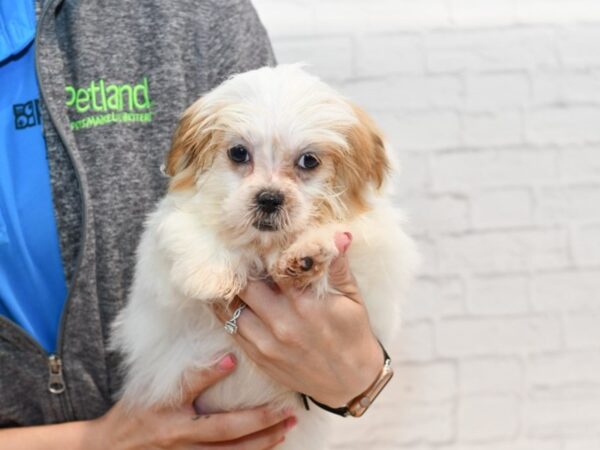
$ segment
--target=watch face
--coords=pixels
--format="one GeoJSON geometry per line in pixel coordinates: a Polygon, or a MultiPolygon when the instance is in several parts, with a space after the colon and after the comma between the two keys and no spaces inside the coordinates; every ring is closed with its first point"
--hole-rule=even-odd
{"type": "Polygon", "coordinates": [[[371,405],[383,389],[386,386],[393,376],[393,371],[389,366],[388,362],[387,360],[378,378],[369,389],[351,402],[348,406],[349,413],[355,417],[359,417],[363,415],[371,405]]]}

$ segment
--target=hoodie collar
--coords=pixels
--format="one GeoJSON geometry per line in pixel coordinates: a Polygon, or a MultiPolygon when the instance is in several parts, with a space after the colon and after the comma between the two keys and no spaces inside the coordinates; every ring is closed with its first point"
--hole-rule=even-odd
{"type": "Polygon", "coordinates": [[[13,55],[17,54],[27,47],[32,41],[35,35],[35,8],[33,0],[0,0],[0,62],[13,55]]]}

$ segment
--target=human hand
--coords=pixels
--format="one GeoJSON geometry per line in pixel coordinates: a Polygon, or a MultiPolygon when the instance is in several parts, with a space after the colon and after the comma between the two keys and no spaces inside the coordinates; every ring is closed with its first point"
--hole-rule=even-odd
{"type": "Polygon", "coordinates": [[[220,359],[218,363],[195,374],[187,385],[181,404],[175,408],[163,408],[131,411],[126,409],[120,400],[116,405],[103,416],[95,421],[94,430],[93,448],[117,450],[156,450],[160,449],[177,450],[189,449],[250,450],[271,449],[284,440],[286,432],[297,422],[289,410],[282,411],[263,406],[253,409],[233,412],[202,415],[196,413],[193,406],[194,399],[203,391],[232,372],[236,363],[233,355],[227,354],[220,359]]]}
{"type": "MultiPolygon", "coordinates": [[[[245,290],[238,295],[248,306],[237,320],[238,330],[234,337],[249,357],[271,377],[291,389],[308,395],[320,402],[333,407],[344,405],[363,392],[374,382],[383,364],[382,350],[371,330],[366,309],[355,280],[350,271],[346,252],[351,242],[350,234],[338,233],[335,238],[340,255],[332,262],[329,272],[329,282],[340,294],[328,294],[326,298],[319,300],[309,288],[303,291],[291,286],[270,286],[264,282],[250,281],[245,290]]],[[[217,305],[214,310],[221,321],[226,322],[232,313],[217,305]]]]}

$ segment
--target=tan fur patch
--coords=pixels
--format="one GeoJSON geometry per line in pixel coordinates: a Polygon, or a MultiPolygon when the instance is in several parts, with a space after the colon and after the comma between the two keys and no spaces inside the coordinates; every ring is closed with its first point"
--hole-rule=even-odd
{"type": "Polygon", "coordinates": [[[349,147],[348,152],[338,152],[334,153],[336,160],[336,181],[339,190],[344,191],[344,204],[355,213],[359,213],[369,209],[366,193],[370,184],[375,190],[380,189],[390,169],[390,164],[387,157],[382,135],[369,115],[356,105],[351,105],[359,122],[346,131],[346,137],[349,147]]]}
{"type": "Polygon", "coordinates": [[[219,133],[210,129],[213,120],[202,112],[202,99],[199,99],[184,112],[174,133],[166,164],[166,173],[172,177],[169,187],[170,191],[183,190],[193,188],[199,173],[211,164],[218,149],[219,133]]]}
{"type": "Polygon", "coordinates": [[[342,219],[337,216],[335,211],[331,202],[325,199],[317,199],[314,206],[315,210],[315,218],[314,216],[315,223],[321,224],[333,222],[342,219]]]}

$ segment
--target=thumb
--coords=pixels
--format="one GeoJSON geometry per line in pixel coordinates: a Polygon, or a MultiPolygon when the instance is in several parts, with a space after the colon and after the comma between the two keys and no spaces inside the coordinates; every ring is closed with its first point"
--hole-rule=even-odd
{"type": "Polygon", "coordinates": [[[184,377],[183,400],[183,404],[191,404],[200,393],[228,375],[233,371],[237,363],[234,354],[228,353],[219,358],[219,360],[211,366],[200,370],[191,372],[184,377]]]}
{"type": "Polygon", "coordinates": [[[352,235],[348,232],[343,233],[336,233],[334,238],[337,249],[338,248],[339,254],[332,262],[329,269],[329,281],[331,286],[343,294],[355,301],[361,303],[360,296],[356,285],[356,281],[351,272],[347,252],[352,241],[352,235]]]}

